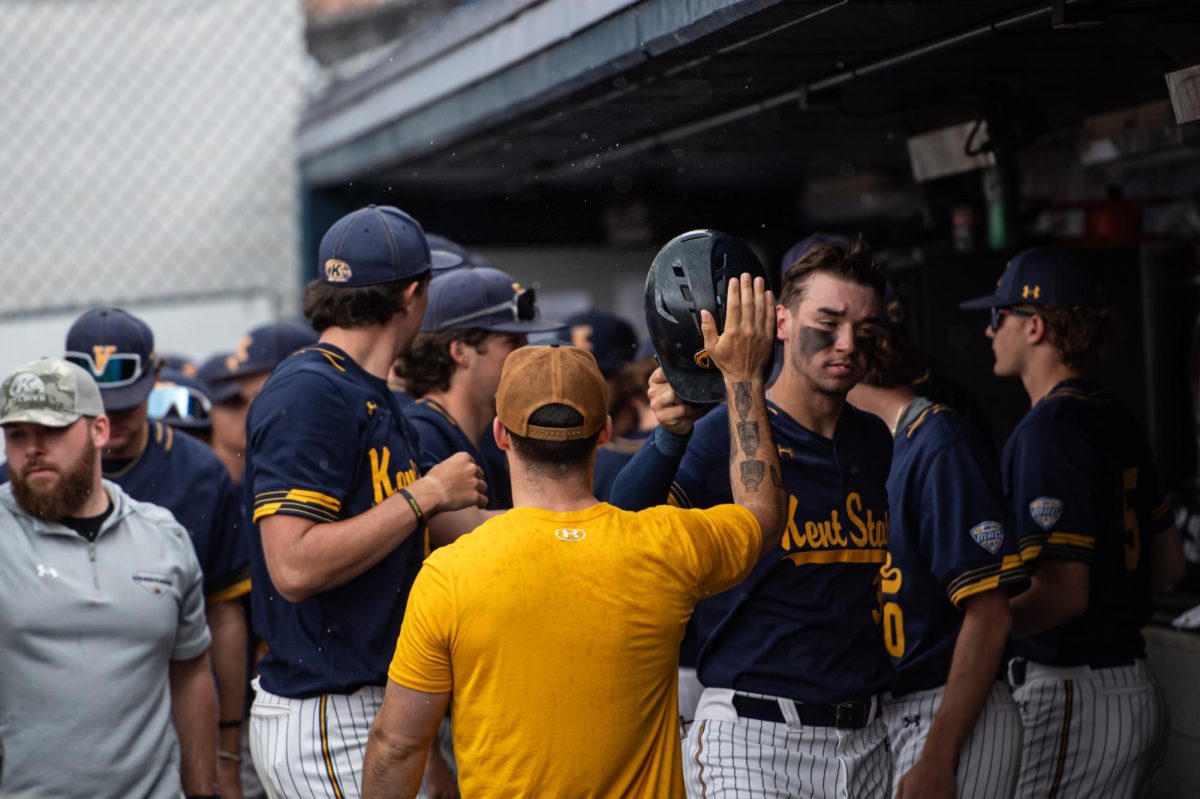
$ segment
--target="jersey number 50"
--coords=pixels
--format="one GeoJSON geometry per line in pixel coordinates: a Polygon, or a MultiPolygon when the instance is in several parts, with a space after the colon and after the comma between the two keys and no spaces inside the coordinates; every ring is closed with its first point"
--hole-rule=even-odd
{"type": "MultiPolygon", "coordinates": [[[[905,652],[905,641],[903,615],[900,605],[893,601],[882,603],[882,629],[886,651],[894,658],[902,658],[905,652]]],[[[880,594],[896,596],[901,588],[903,577],[901,570],[892,564],[891,554],[888,553],[885,562],[880,571],[880,594]]]]}

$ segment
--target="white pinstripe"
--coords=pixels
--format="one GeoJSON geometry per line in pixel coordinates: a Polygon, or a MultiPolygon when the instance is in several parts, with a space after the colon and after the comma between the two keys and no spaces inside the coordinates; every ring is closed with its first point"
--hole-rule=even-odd
{"type": "MultiPolygon", "coordinates": [[[[959,755],[957,771],[957,796],[961,799],[1010,799],[1014,793],[1020,764],[1022,731],[1019,715],[1008,686],[997,682],[992,688],[977,723],[959,755]]],[[[910,770],[922,753],[931,723],[942,702],[944,688],[935,688],[884,701],[884,716],[892,757],[893,795],[902,776],[910,770]]]]}
{"type": "Polygon", "coordinates": [[[363,760],[371,724],[382,702],[384,691],[383,687],[367,686],[350,695],[325,695],[325,729],[329,756],[340,793],[335,789],[323,751],[321,727],[321,697],[295,699],[277,696],[262,690],[255,681],[256,697],[251,711],[250,747],[255,767],[269,799],[357,799],[360,795],[363,760]]]}
{"type": "Polygon", "coordinates": [[[880,717],[859,731],[743,719],[739,719],[732,703],[733,690],[709,688],[703,692],[694,723],[684,744],[684,776],[688,796],[694,799],[800,799],[883,799],[888,796],[891,777],[885,727],[880,717]]]}
{"type": "Polygon", "coordinates": [[[1143,660],[1133,666],[1103,669],[1080,667],[1066,669],[1027,663],[1026,682],[1013,690],[1025,730],[1021,771],[1016,797],[1063,799],[1102,797],[1116,799],[1143,797],[1148,793],[1153,774],[1161,765],[1165,752],[1168,727],[1167,711],[1153,674],[1143,660]]]}

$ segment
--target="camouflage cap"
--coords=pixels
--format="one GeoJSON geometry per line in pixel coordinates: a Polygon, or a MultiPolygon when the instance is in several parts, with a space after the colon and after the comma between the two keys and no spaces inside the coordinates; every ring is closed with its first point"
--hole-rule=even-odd
{"type": "Polygon", "coordinates": [[[53,427],[67,427],[83,416],[94,417],[104,414],[103,402],[96,382],[80,366],[61,360],[42,358],[19,367],[5,379],[0,388],[0,424],[23,422],[53,427]]]}

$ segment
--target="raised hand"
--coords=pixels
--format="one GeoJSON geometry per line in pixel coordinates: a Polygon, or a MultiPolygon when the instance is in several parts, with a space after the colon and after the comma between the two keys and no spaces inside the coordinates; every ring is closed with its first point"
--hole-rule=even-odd
{"type": "Polygon", "coordinates": [[[701,328],[707,352],[727,380],[737,382],[751,380],[761,376],[763,364],[772,355],[776,331],[776,317],[774,296],[762,277],[752,278],[745,272],[740,277],[728,281],[725,328],[718,336],[715,318],[708,310],[701,310],[701,328]]]}

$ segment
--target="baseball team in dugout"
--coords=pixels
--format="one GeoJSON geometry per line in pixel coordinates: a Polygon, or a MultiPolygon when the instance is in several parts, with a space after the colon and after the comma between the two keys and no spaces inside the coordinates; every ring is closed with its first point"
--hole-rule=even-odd
{"type": "Polygon", "coordinates": [[[768,270],[747,243],[714,229],[675,236],[646,267],[644,317],[581,307],[558,321],[540,315],[537,286],[422,226],[398,207],[369,205],[338,219],[321,238],[314,278],[298,300],[305,320],[261,324],[201,361],[160,352],[145,320],[116,306],[87,309],[42,358],[15,368],[0,385],[5,454],[0,492],[0,797],[329,797],[800,797],[879,798],[1144,797],[1167,752],[1168,716],[1142,637],[1156,592],[1181,578],[1185,564],[1172,509],[1138,418],[1090,374],[1112,348],[1119,322],[1089,252],[1044,246],[1013,255],[990,293],[949,308],[991,345],[995,383],[966,384],[938,367],[912,322],[921,313],[862,237],[813,232],[768,270]],[[1028,412],[998,439],[978,401],[1001,381],[1024,389],[1028,412]]]}

